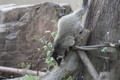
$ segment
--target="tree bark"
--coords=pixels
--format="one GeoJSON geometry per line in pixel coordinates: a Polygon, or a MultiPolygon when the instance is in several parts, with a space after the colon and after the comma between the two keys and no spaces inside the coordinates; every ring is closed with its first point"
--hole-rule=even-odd
{"type": "MultiPolygon", "coordinates": [[[[91,0],[90,6],[88,10],[88,14],[86,18],[85,24],[85,28],[90,30],[91,32],[92,30],[91,35],[88,41],[87,45],[98,45],[106,42],[115,43],[120,39],[120,0],[91,0]]],[[[119,59],[120,53],[120,48],[113,48],[109,47],[107,51],[102,52],[102,48],[98,49],[99,50],[88,51],[86,52],[88,57],[92,63],[93,65],[91,66],[95,67],[95,71],[94,72],[99,75],[98,80],[119,80],[120,78],[120,57],[119,59]]],[[[93,75],[89,73],[91,73],[91,71],[85,67],[84,66],[82,63],[82,62],[76,53],[76,51],[74,52],[71,51],[68,56],[66,60],[64,62],[64,66],[54,68],[52,72],[45,78],[41,80],[63,80],[66,76],[73,76],[73,80],[93,80],[93,75]],[[67,70],[69,71],[64,71],[67,70]],[[64,75],[65,77],[63,77],[64,75]],[[68,74],[69,72],[69,75],[68,74]]],[[[81,40],[83,39],[78,39],[81,40]]],[[[42,79],[37,79],[40,80],[42,79]]],[[[82,46],[81,44],[80,46],[82,46]]]]}
{"type": "Polygon", "coordinates": [[[30,70],[20,69],[13,68],[0,66],[0,72],[8,73],[12,74],[25,75],[36,75],[34,76],[39,75],[42,77],[46,76],[46,74],[47,73],[43,72],[38,71],[40,72],[30,70]]]}
{"type": "MultiPolygon", "coordinates": [[[[66,78],[70,77],[68,76],[73,76],[74,74],[75,73],[76,73],[78,69],[81,71],[82,71],[83,65],[78,54],[76,50],[74,51],[75,50],[70,50],[70,52],[68,54],[66,59],[62,62],[60,66],[53,67],[55,68],[51,71],[52,72],[45,77],[46,78],[40,78],[40,77],[36,80],[66,80],[66,78]]],[[[76,44],[79,45],[84,45],[82,46],[86,45],[86,43],[89,37],[90,33],[90,31],[86,29],[84,30],[83,30],[82,34],[79,35],[76,39],[76,44]]]]}
{"type": "MultiPolygon", "coordinates": [[[[105,42],[109,42],[116,43],[120,38],[120,0],[91,0],[90,7],[88,11],[88,13],[85,24],[85,28],[86,28],[92,31],[87,45],[96,45],[101,44],[105,42]]],[[[105,52],[101,52],[101,49],[92,51],[88,51],[87,54],[97,71],[99,74],[100,72],[100,76],[105,75],[109,77],[109,80],[119,80],[120,78],[120,58],[119,60],[120,52],[120,48],[116,48],[116,51],[114,52],[107,51],[105,52]],[[108,57],[110,58],[109,60],[104,57],[108,57]]],[[[92,78],[86,69],[85,67],[84,69],[84,73],[81,74],[84,76],[84,80],[93,80],[92,78]]],[[[101,79],[99,80],[103,80],[105,79],[101,79]]]]}

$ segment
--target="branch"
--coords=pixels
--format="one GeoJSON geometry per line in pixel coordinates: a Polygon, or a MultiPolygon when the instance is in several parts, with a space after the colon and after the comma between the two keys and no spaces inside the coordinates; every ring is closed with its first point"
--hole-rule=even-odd
{"type": "Polygon", "coordinates": [[[95,80],[97,80],[99,76],[97,72],[92,64],[84,51],[80,51],[79,49],[78,53],[81,59],[86,67],[86,68],[90,74],[93,78],[95,80]]]}
{"type": "Polygon", "coordinates": [[[42,77],[46,76],[46,73],[42,72],[38,71],[40,72],[30,70],[18,69],[13,68],[5,67],[0,66],[0,72],[2,72],[14,74],[25,75],[26,74],[33,75],[37,75],[37,73],[42,77]]]}
{"type": "MultiPolygon", "coordinates": [[[[48,75],[44,78],[39,78],[36,80],[60,80],[65,79],[69,76],[71,76],[75,74],[79,69],[79,68],[83,66],[82,64],[82,60],[81,62],[79,56],[75,50],[70,50],[70,51],[67,56],[65,60],[63,61],[62,62],[60,66],[58,66],[54,67],[54,68],[49,75],[48,75]]],[[[82,46],[86,45],[86,43],[90,34],[90,31],[86,29],[82,31],[82,34],[81,34],[77,37],[75,41],[76,41],[75,46],[77,44],[84,45],[82,46]]]]}
{"type": "Polygon", "coordinates": [[[105,43],[97,45],[84,46],[75,46],[74,49],[85,50],[94,50],[104,47],[111,47],[115,48],[120,47],[120,43],[105,43]]]}
{"type": "MultiPolygon", "coordinates": [[[[86,68],[90,74],[93,78],[95,80],[97,80],[99,76],[97,72],[92,64],[84,51],[78,50],[77,51],[82,61],[86,67],[86,68]]],[[[89,37],[90,33],[90,31],[86,29],[85,29],[81,35],[79,35],[76,39],[76,43],[77,41],[76,45],[81,46],[85,46],[89,37]]]]}

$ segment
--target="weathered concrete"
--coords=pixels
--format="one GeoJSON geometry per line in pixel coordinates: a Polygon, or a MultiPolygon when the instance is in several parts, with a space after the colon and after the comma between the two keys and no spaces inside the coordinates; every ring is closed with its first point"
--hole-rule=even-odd
{"type": "MultiPolygon", "coordinates": [[[[3,66],[8,66],[12,67],[15,66],[19,66],[21,62],[25,61],[26,60],[33,60],[32,63],[32,64],[37,65],[38,61],[36,59],[45,57],[44,51],[38,51],[37,48],[41,48],[43,45],[37,40],[32,40],[33,36],[37,36],[38,40],[39,39],[44,36],[45,36],[47,40],[52,41],[53,41],[53,39],[50,34],[45,33],[45,31],[52,31],[50,32],[56,31],[57,27],[57,22],[59,18],[59,14],[61,14],[65,9],[65,13],[68,14],[71,12],[71,8],[70,5],[61,5],[50,2],[44,2],[46,3],[42,3],[33,5],[12,6],[0,8],[0,61],[7,61],[5,62],[0,62],[0,65],[3,66]],[[12,61],[13,62],[8,62],[8,61],[12,61]],[[56,22],[52,22],[52,20],[54,21],[56,22]]],[[[39,66],[42,68],[45,67],[44,62],[40,62],[43,64],[39,66]]]]}

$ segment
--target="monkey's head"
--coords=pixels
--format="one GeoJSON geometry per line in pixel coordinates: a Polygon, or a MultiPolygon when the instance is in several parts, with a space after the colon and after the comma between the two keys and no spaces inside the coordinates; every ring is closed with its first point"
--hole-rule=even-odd
{"type": "Polygon", "coordinates": [[[63,37],[57,38],[56,36],[54,43],[54,48],[52,56],[59,66],[62,61],[62,59],[65,59],[67,55],[68,51],[69,53],[69,48],[74,45],[74,39],[69,37],[63,37]]]}
{"type": "Polygon", "coordinates": [[[58,65],[59,66],[62,61],[63,58],[64,60],[67,54],[67,50],[68,52],[67,48],[64,48],[59,45],[55,46],[54,47],[54,48],[52,56],[57,63],[58,65]]]}
{"type": "Polygon", "coordinates": [[[55,51],[54,51],[52,55],[52,56],[57,63],[59,67],[60,63],[61,65],[62,60],[63,59],[59,57],[55,51]]]}

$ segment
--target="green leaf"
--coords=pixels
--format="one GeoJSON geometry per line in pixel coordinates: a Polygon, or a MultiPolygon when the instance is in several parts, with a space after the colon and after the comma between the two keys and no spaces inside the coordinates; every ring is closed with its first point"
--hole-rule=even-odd
{"type": "Polygon", "coordinates": [[[68,71],[68,68],[65,68],[66,71],[68,71]]]}
{"type": "MultiPolygon", "coordinates": [[[[45,59],[45,63],[48,65],[46,70],[48,71],[46,72],[49,72],[51,68],[49,68],[56,65],[56,64],[55,60],[51,57],[53,48],[53,43],[48,40],[47,41],[44,35],[42,38],[38,39],[43,45],[41,48],[38,48],[39,51],[41,51],[45,52],[43,53],[46,54],[45,59]]],[[[52,31],[51,36],[54,36],[55,37],[57,33],[58,32],[53,32],[52,31]]],[[[51,31],[46,31],[46,33],[49,33],[51,31]]],[[[54,22],[56,21],[52,20],[50,21],[54,22]]],[[[34,38],[36,38],[35,36],[34,38]]],[[[41,52],[41,53],[42,53],[43,52],[41,52]]]]}
{"type": "Polygon", "coordinates": [[[111,47],[105,47],[100,51],[103,52],[116,52],[116,49],[111,47]]]}
{"type": "Polygon", "coordinates": [[[73,80],[72,77],[73,76],[69,76],[66,80],[73,80]]]}
{"type": "Polygon", "coordinates": [[[35,80],[39,77],[37,76],[30,76],[26,75],[23,77],[19,79],[22,80],[35,80]]]}
{"type": "Polygon", "coordinates": [[[46,70],[47,72],[47,68],[43,68],[42,70],[46,70]]]}
{"type": "Polygon", "coordinates": [[[50,52],[52,51],[47,51],[47,57],[50,57],[52,53],[50,52]]]}
{"type": "Polygon", "coordinates": [[[116,52],[116,48],[110,47],[109,46],[106,50],[106,52],[112,52],[112,53],[116,52]]]}
{"type": "Polygon", "coordinates": [[[42,47],[44,48],[42,49],[47,50],[47,46],[46,45],[42,47]]]}
{"type": "Polygon", "coordinates": [[[51,20],[52,23],[56,23],[56,20],[51,20]]]}
{"type": "Polygon", "coordinates": [[[51,34],[53,38],[55,38],[57,34],[57,32],[52,32],[51,34]]]}
{"type": "Polygon", "coordinates": [[[32,40],[36,40],[34,38],[30,38],[32,40]]]}
{"type": "Polygon", "coordinates": [[[102,52],[106,52],[107,48],[108,47],[102,47],[104,48],[100,51],[102,52]]]}

